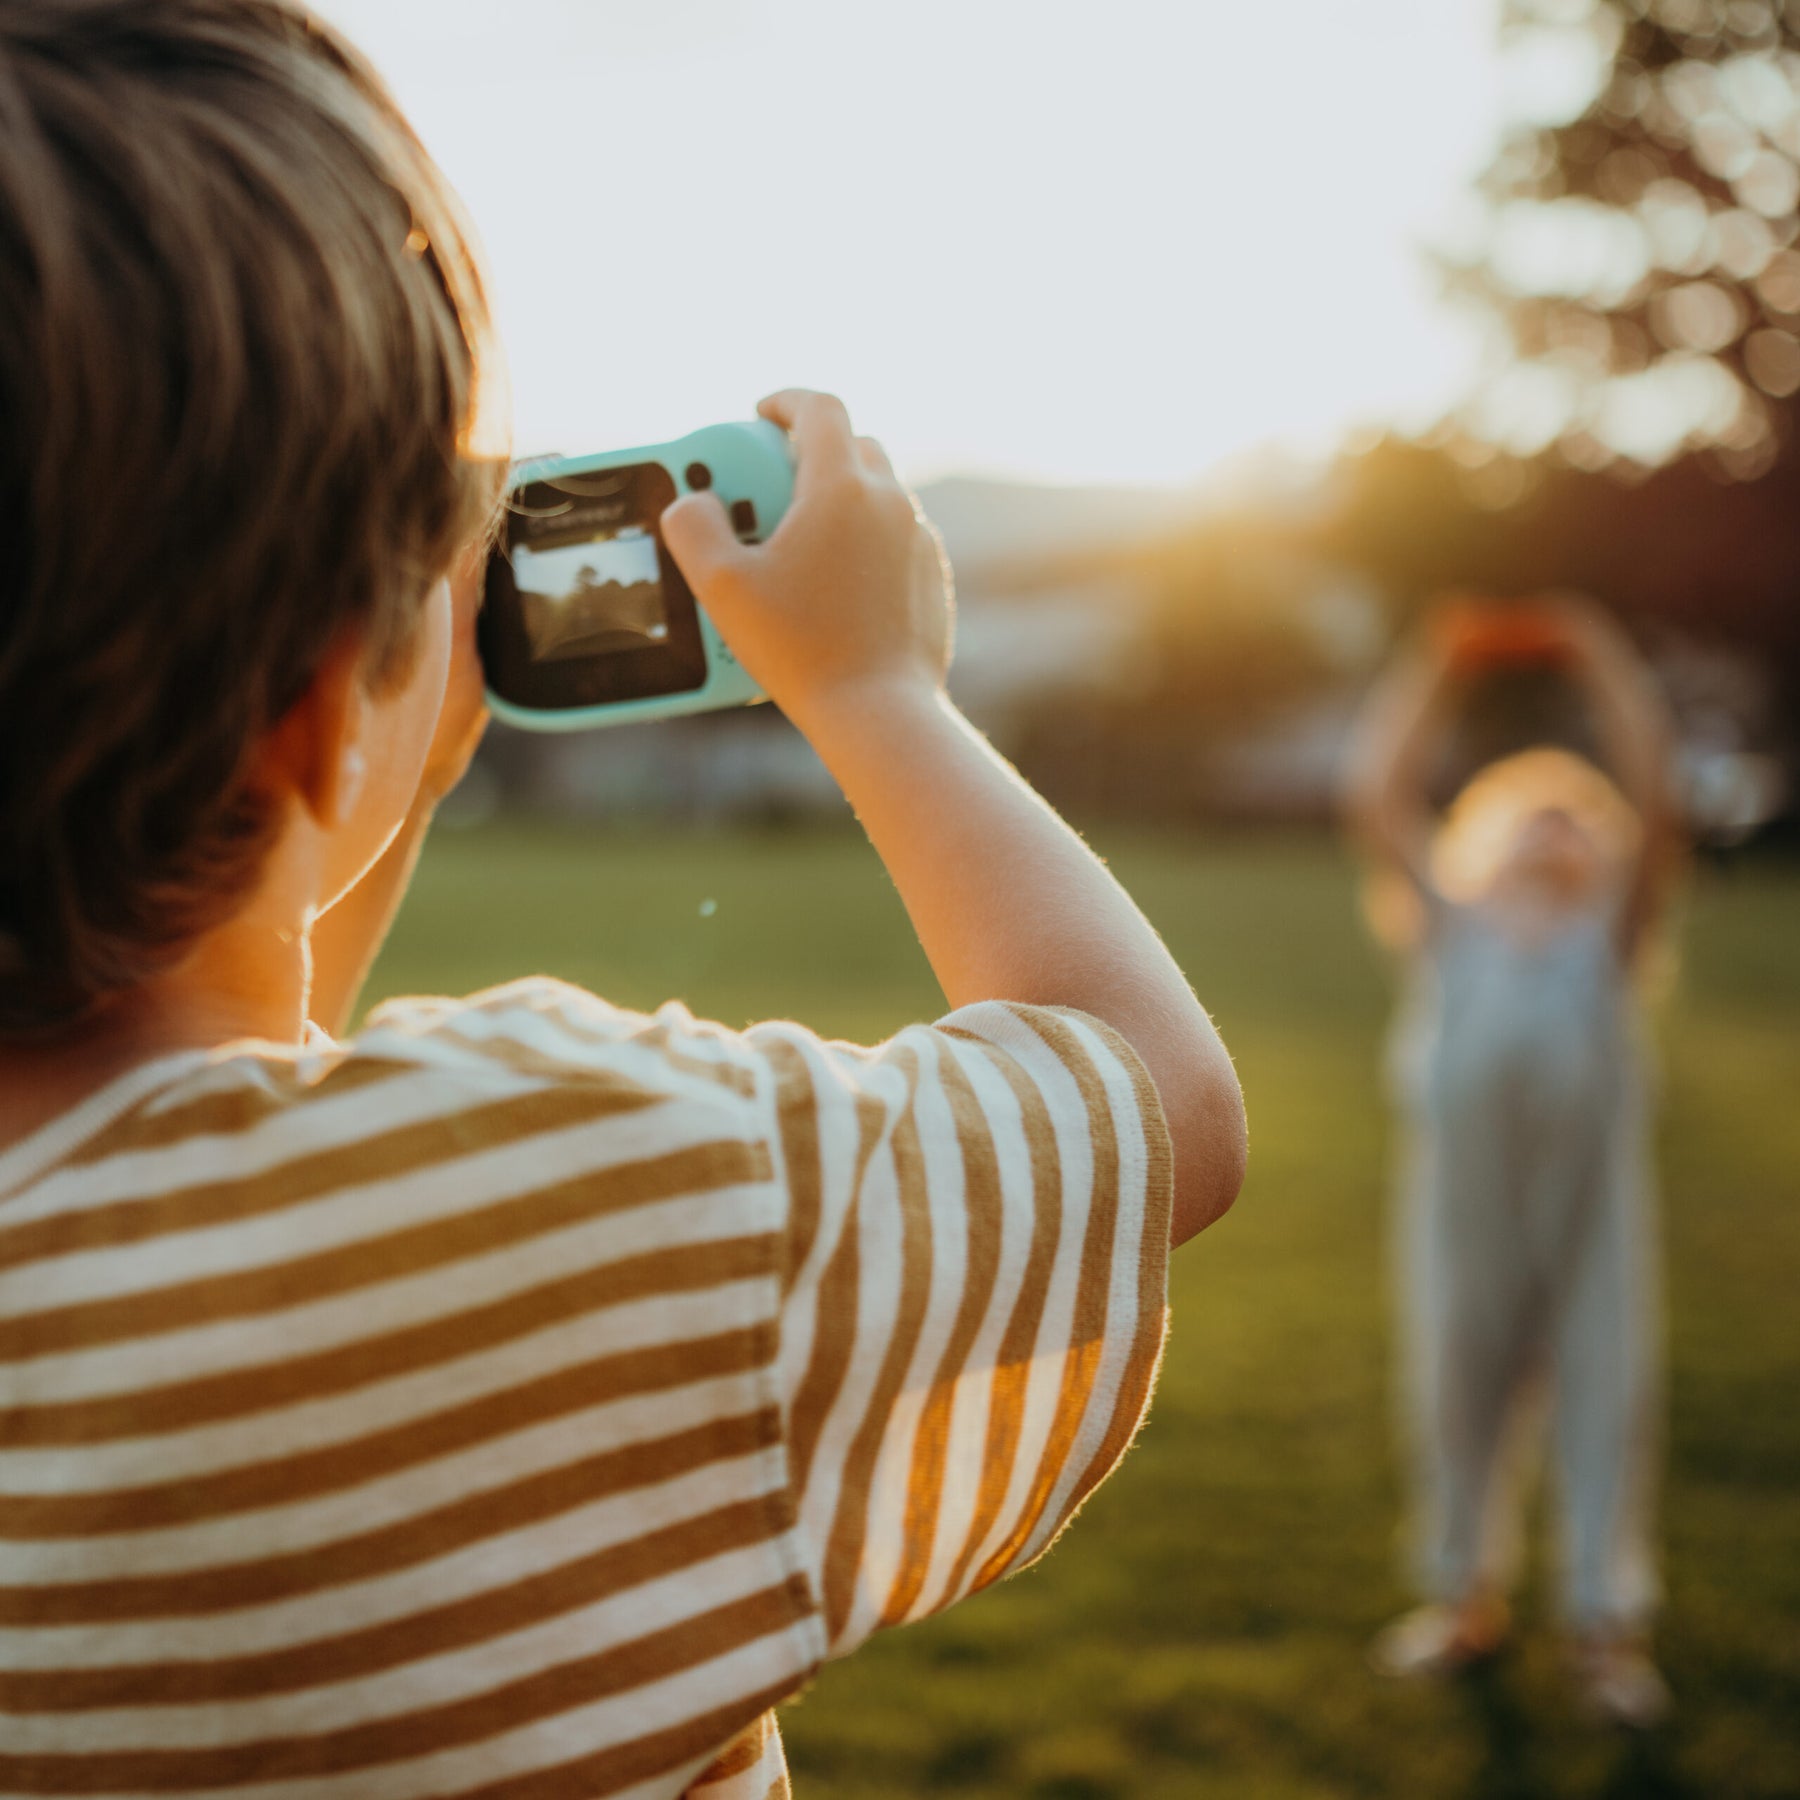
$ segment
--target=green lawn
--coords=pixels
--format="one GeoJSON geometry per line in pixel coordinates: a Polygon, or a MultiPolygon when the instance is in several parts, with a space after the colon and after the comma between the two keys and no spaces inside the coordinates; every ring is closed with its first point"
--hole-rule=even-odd
{"type": "MultiPolygon", "coordinates": [[[[1395,1577],[1396,1484],[1388,1432],[1380,1043],[1384,973],[1358,936],[1347,869],[1314,842],[1127,836],[1101,844],[1171,943],[1237,1053],[1253,1121],[1252,1178],[1235,1213],[1177,1260],[1171,1347],[1149,1426],[1123,1468],[1043,1565],[937,1620],[886,1637],[829,1671],[783,1723],[801,1800],[932,1794],[1066,1800],[1176,1796],[1322,1800],[1326,1797],[1800,1796],[1800,868],[1746,867],[1696,884],[1681,974],[1660,1013],[1667,1079],[1663,1127],[1671,1339],[1665,1659],[1679,1706],[1671,1727],[1641,1746],[1592,1730],[1571,1713],[1543,1605],[1529,1603],[1523,1647],[1476,1685],[1397,1691],[1364,1673],[1362,1644],[1405,1596],[1395,1577]]],[[[373,990],[463,989],[543,968],[639,1006],[673,995],[733,1024],[780,1012],[864,1040],[934,1011],[938,996],[883,873],[860,841],[838,834],[657,836],[492,826],[434,840],[373,990]]]]}

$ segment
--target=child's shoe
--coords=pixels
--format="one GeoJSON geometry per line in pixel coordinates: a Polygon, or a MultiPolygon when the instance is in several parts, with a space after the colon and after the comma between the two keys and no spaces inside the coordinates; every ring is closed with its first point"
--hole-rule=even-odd
{"type": "Polygon", "coordinates": [[[1648,1731],[1665,1721],[1672,1703],[1669,1689],[1644,1644],[1637,1639],[1616,1637],[1587,1639],[1576,1646],[1571,1660],[1578,1693],[1585,1710],[1602,1721],[1637,1731],[1648,1731]]]}
{"type": "Polygon", "coordinates": [[[1430,1603],[1404,1614],[1379,1633],[1369,1648],[1369,1662],[1378,1673],[1400,1680],[1454,1674],[1492,1658],[1505,1644],[1510,1621],[1507,1605],[1495,1596],[1482,1595],[1454,1604],[1430,1603]]]}

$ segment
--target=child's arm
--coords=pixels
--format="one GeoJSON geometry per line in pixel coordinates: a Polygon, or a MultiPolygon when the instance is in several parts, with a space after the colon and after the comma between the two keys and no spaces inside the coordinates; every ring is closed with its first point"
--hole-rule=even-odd
{"type": "Polygon", "coordinates": [[[664,517],[665,536],[702,601],[751,672],[807,736],[844,789],[898,888],[951,1006],[992,999],[1078,1008],[1109,1024],[1131,1044],[1158,1085],[1176,1164],[1173,1240],[1180,1243],[1226,1210],[1241,1182],[1246,1148],[1241,1095],[1227,1055],[1182,974],[1130,898],[1071,830],[957,713],[944,691],[951,630],[947,573],[939,546],[876,444],[854,437],[842,404],[827,396],[791,391],[764,402],[764,413],[794,432],[798,459],[796,502],[766,547],[739,544],[715,496],[684,499],[664,517]]]}
{"type": "Polygon", "coordinates": [[[1617,784],[1638,815],[1643,836],[1629,877],[1620,926],[1620,947],[1628,960],[1634,956],[1662,909],[1681,862],[1683,835],[1674,782],[1673,729],[1668,709],[1644,661],[1622,628],[1600,608],[1581,600],[1562,598],[1550,603],[1568,646],[1568,667],[1590,706],[1602,754],[1617,784]]]}
{"type": "Polygon", "coordinates": [[[1422,889],[1430,888],[1429,851],[1433,822],[1426,791],[1426,762],[1449,712],[1455,684],[1454,661],[1446,634],[1427,631],[1407,646],[1378,679],[1364,704],[1348,759],[1345,795],[1348,815],[1367,852],[1407,876],[1422,889]]]}

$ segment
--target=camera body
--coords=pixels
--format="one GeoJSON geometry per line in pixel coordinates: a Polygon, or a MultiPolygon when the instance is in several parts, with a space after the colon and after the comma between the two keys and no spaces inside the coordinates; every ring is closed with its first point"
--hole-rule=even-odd
{"type": "Polygon", "coordinates": [[[709,489],[720,496],[741,539],[756,543],[772,532],[793,498],[793,463],[786,435],[769,421],[713,425],[668,444],[574,457],[543,457],[520,463],[513,472],[502,534],[489,560],[478,638],[492,713],[507,723],[536,731],[565,731],[675,716],[750,703],[765,697],[707,618],[661,539],[663,509],[684,494],[709,489]]]}

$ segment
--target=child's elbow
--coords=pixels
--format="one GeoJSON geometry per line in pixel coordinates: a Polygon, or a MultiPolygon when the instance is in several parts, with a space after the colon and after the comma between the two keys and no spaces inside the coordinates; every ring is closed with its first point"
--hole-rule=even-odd
{"type": "Polygon", "coordinates": [[[1222,1047],[1209,1061],[1204,1075],[1184,1094],[1177,1115],[1169,1118],[1174,1174],[1171,1242],[1179,1246],[1224,1215],[1234,1205],[1246,1177],[1248,1158],[1247,1124],[1240,1083],[1222,1047]]]}

